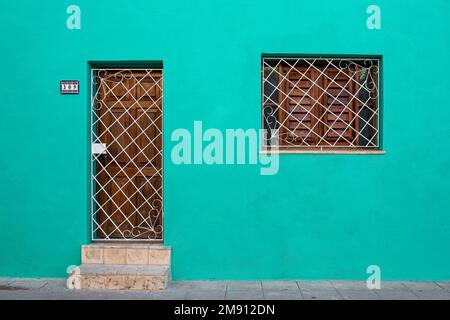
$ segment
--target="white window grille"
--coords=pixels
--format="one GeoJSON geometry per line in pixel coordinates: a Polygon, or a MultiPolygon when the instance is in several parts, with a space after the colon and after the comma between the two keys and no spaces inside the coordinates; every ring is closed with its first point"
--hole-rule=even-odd
{"type": "Polygon", "coordinates": [[[162,146],[163,74],[161,69],[92,69],[91,80],[92,91],[91,96],[91,211],[92,240],[150,240],[161,241],[163,237],[163,150],[162,146]]]}
{"type": "Polygon", "coordinates": [[[277,141],[280,149],[314,150],[333,149],[379,149],[379,131],[379,59],[374,58],[358,59],[270,57],[262,57],[262,106],[263,128],[268,130],[269,135],[265,142],[265,147],[269,150],[271,141],[277,141]]]}

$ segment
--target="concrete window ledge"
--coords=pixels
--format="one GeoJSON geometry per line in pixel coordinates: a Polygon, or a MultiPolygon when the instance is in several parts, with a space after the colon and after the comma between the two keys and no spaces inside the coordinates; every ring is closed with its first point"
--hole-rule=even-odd
{"type": "Polygon", "coordinates": [[[280,150],[272,151],[266,150],[262,150],[258,153],[263,154],[329,154],[356,155],[385,155],[387,151],[379,150],[280,150]]]}

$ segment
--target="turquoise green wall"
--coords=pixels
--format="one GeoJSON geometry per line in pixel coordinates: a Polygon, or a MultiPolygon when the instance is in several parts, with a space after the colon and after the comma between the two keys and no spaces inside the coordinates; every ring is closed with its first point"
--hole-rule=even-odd
{"type": "Polygon", "coordinates": [[[367,265],[379,264],[384,279],[450,279],[450,103],[447,97],[450,87],[449,0],[391,0],[313,1],[309,0],[199,1],[113,1],[109,0],[31,1],[3,1],[0,6],[2,75],[0,79],[0,276],[62,277],[68,265],[80,263],[80,246],[88,241],[88,61],[163,60],[165,72],[165,199],[166,244],[173,246],[173,278],[179,279],[365,279],[367,265]],[[175,166],[170,159],[170,132],[179,127],[192,128],[193,120],[203,120],[205,128],[260,128],[260,59],[262,53],[360,54],[383,55],[384,114],[383,143],[386,156],[322,155],[282,155],[278,176],[260,176],[258,166],[175,166]],[[369,31],[366,27],[366,8],[370,3],[382,7],[382,30],[369,31]],[[66,29],[66,6],[78,4],[82,11],[82,30],[66,29]],[[77,96],[59,95],[60,79],[80,79],[82,92],[77,96]]]}

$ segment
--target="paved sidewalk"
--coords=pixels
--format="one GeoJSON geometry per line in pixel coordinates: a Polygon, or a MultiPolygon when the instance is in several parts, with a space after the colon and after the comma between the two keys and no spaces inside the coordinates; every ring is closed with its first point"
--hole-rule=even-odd
{"type": "Polygon", "coordinates": [[[158,292],[132,291],[104,291],[70,290],[66,289],[64,279],[0,279],[0,300],[11,299],[80,299],[84,300],[101,299],[167,299],[200,300],[204,299],[221,300],[246,300],[250,299],[263,300],[346,300],[378,300],[387,299],[402,300],[406,299],[421,300],[425,299],[440,300],[450,300],[450,282],[384,281],[380,290],[368,290],[364,281],[254,281],[248,282],[226,281],[173,281],[167,290],[158,292]]]}

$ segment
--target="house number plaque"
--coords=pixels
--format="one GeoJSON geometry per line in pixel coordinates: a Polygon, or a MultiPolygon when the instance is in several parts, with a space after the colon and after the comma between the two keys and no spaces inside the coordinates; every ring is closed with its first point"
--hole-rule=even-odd
{"type": "Polygon", "coordinates": [[[79,94],[79,81],[77,80],[61,80],[60,83],[60,93],[63,94],[79,94]]]}

